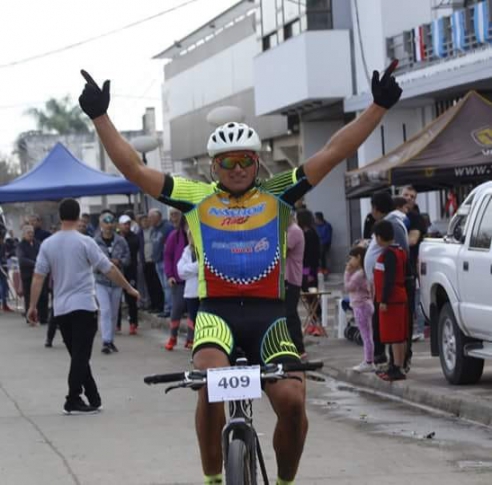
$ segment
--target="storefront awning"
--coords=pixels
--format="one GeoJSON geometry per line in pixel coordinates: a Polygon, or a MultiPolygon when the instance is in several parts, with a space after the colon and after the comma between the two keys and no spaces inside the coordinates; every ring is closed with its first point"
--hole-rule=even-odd
{"type": "Polygon", "coordinates": [[[412,138],[389,153],[362,168],[348,172],[345,177],[346,193],[347,198],[357,198],[366,197],[378,190],[392,186],[413,185],[419,192],[435,190],[462,185],[477,184],[491,179],[492,173],[492,103],[474,91],[470,91],[464,98],[433,121],[412,138]]]}

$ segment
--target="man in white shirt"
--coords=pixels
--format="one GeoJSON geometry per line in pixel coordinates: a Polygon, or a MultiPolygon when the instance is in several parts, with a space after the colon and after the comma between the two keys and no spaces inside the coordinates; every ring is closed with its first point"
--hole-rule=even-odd
{"type": "Polygon", "coordinates": [[[97,306],[95,296],[94,269],[99,270],[134,297],[139,298],[139,294],[128,282],[116,267],[99,248],[93,239],[78,232],[77,226],[81,208],[75,199],[64,199],[59,206],[59,214],[61,222],[61,230],[43,242],[37,257],[31,289],[31,299],[27,316],[30,323],[36,324],[38,320],[37,305],[46,275],[51,272],[53,283],[54,311],[55,322],[59,326],[64,342],[71,357],[70,369],[68,378],[69,390],[63,410],[64,414],[93,414],[101,410],[101,398],[90,368],[90,360],[94,338],[97,331],[97,306]],[[83,391],[88,400],[89,405],[80,397],[83,391]]]}

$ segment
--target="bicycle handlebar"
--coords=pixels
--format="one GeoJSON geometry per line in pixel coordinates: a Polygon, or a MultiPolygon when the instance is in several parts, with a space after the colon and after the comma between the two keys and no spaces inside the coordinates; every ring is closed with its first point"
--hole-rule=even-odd
{"type": "Polygon", "coordinates": [[[144,378],[144,382],[149,385],[153,384],[168,383],[174,382],[181,381],[185,379],[185,372],[180,372],[178,373],[173,373],[157,375],[151,375],[144,378]]]}
{"type": "MultiPolygon", "coordinates": [[[[144,378],[144,382],[149,385],[156,384],[178,382],[188,379],[202,379],[206,378],[207,372],[206,370],[194,370],[189,372],[183,372],[151,375],[144,378]]],[[[309,362],[292,362],[281,364],[282,372],[297,372],[314,371],[323,367],[323,361],[311,361],[309,362]]],[[[261,372],[267,374],[267,375],[261,377],[268,380],[268,374],[274,375],[280,367],[275,365],[270,365],[261,367],[261,372]]]]}
{"type": "Polygon", "coordinates": [[[286,363],[282,365],[283,371],[287,372],[306,371],[313,371],[321,369],[324,365],[322,361],[310,361],[308,362],[298,362],[286,363]]]}

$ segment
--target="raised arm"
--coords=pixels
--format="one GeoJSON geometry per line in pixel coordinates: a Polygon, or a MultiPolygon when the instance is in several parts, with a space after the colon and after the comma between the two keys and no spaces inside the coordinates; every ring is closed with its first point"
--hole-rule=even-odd
{"type": "Polygon", "coordinates": [[[400,98],[402,91],[392,74],[397,64],[395,60],[386,70],[380,80],[378,71],[373,71],[372,84],[372,93],[374,101],[359,117],[335,133],[325,146],[304,163],[304,172],[309,182],[313,186],[317,184],[333,169],[344,160],[353,154],[376,128],[386,113],[400,98]]]}
{"type": "Polygon", "coordinates": [[[86,81],[85,87],[79,99],[79,103],[82,109],[91,119],[102,143],[112,161],[127,179],[137,185],[146,193],[156,198],[161,194],[165,178],[164,174],[145,165],[138,154],[133,148],[118,132],[107,114],[110,100],[110,82],[105,80],[102,90],[87,72],[82,69],[81,73],[86,81]]]}

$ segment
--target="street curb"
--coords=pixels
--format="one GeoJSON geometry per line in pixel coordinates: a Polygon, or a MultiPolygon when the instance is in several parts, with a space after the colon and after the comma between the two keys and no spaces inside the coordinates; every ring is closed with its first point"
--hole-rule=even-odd
{"type": "Polygon", "coordinates": [[[407,381],[390,383],[382,380],[373,374],[364,374],[358,373],[349,369],[340,369],[332,366],[326,359],[323,359],[324,365],[320,372],[325,375],[334,379],[346,382],[355,386],[377,391],[378,393],[393,396],[406,401],[441,411],[454,416],[472,421],[489,426],[492,424],[492,404],[475,399],[477,398],[470,399],[456,398],[430,391],[411,380],[411,372],[407,381]]]}

